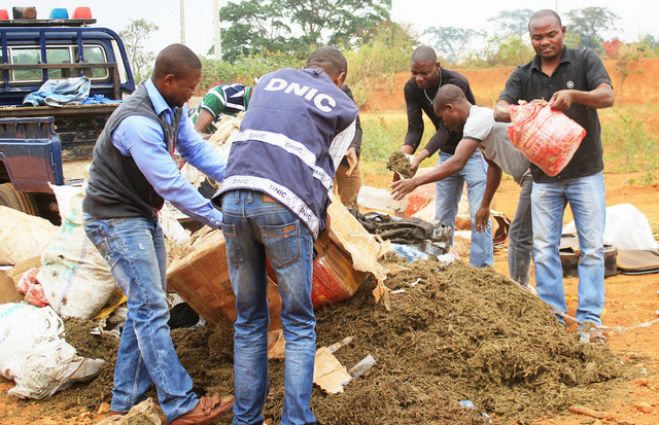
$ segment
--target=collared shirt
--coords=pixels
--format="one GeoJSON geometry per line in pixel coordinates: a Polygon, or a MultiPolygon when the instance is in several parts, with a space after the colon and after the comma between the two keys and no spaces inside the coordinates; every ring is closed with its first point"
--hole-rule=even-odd
{"type": "MultiPolygon", "coordinates": [[[[158,194],[186,214],[216,229],[221,225],[222,214],[188,182],[180,173],[176,164],[165,144],[162,126],[152,119],[137,114],[126,118],[121,122],[112,135],[112,142],[122,155],[131,156],[142,173],[158,194]]],[[[176,149],[185,160],[218,182],[223,180],[226,167],[226,160],[220,157],[210,144],[202,140],[187,117],[187,106],[185,106],[179,126],[176,149]]],[[[150,79],[144,84],[156,113],[170,123],[174,113],[150,79]]]]}
{"type": "Polygon", "coordinates": [[[463,129],[463,138],[473,140],[479,142],[479,147],[486,158],[493,162],[506,173],[512,176],[517,183],[521,184],[523,177],[529,173],[529,161],[511,142],[507,133],[508,124],[495,122],[494,117],[494,111],[489,108],[472,105],[470,109],[468,117],[463,129]]]}
{"type": "MultiPolygon", "coordinates": [[[[511,75],[506,83],[505,90],[499,95],[499,100],[504,100],[512,104],[517,104],[519,100],[531,101],[535,99],[544,99],[549,101],[556,91],[567,89],[590,91],[603,83],[611,85],[611,80],[600,58],[592,51],[588,49],[571,49],[564,47],[560,63],[551,76],[546,75],[541,69],[540,59],[537,55],[532,61],[523,66],[519,66],[511,75]]],[[[534,181],[539,182],[551,182],[588,176],[603,171],[603,163],[601,137],[601,129],[597,109],[575,103],[564,113],[584,128],[587,134],[571,160],[563,170],[556,177],[548,177],[538,166],[531,165],[534,181]]]]}
{"type": "Polygon", "coordinates": [[[437,87],[425,90],[418,87],[413,78],[408,81],[403,89],[407,108],[408,128],[404,143],[406,145],[412,146],[415,152],[419,145],[424,131],[423,111],[435,126],[436,132],[424,148],[431,154],[440,149],[444,153],[454,154],[456,146],[462,138],[462,134],[448,129],[443,125],[441,120],[435,113],[433,107],[433,100],[440,87],[446,84],[454,84],[462,89],[470,103],[476,104],[474,96],[465,77],[456,72],[441,68],[440,80],[437,87]]]}

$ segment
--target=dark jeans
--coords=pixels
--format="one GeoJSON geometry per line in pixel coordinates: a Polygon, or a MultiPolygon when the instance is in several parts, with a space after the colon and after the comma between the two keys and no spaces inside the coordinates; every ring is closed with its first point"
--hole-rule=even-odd
{"type": "Polygon", "coordinates": [[[508,264],[509,274],[510,278],[521,284],[528,286],[530,279],[530,266],[532,257],[533,249],[532,212],[531,207],[532,175],[523,176],[521,183],[521,191],[515,215],[510,227],[509,234],[508,264]]]}
{"type": "Polygon", "coordinates": [[[134,218],[99,220],[85,214],[85,230],[88,237],[111,266],[113,277],[128,299],[128,313],[121,336],[118,354],[115,366],[111,408],[115,411],[125,412],[142,400],[153,382],[155,386],[160,405],[169,421],[189,412],[198,404],[199,399],[192,389],[192,379],[180,363],[172,341],[168,324],[169,311],[166,299],[166,250],[162,231],[156,219],[134,218]]]}
{"type": "Polygon", "coordinates": [[[262,424],[264,419],[262,412],[268,389],[267,331],[269,321],[267,299],[266,256],[275,272],[282,301],[281,316],[285,341],[285,395],[281,425],[309,425],[317,423],[310,407],[316,346],[315,319],[311,297],[312,283],[313,238],[310,232],[289,209],[259,192],[248,190],[236,190],[225,193],[222,200],[222,210],[224,217],[223,231],[225,237],[229,272],[236,301],[237,318],[234,325],[234,366],[235,386],[234,425],[249,425],[262,424]]]}

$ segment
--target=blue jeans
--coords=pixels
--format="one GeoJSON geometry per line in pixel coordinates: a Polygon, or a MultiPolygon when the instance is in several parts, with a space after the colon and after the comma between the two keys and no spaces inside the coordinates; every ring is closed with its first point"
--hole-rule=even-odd
{"type": "Polygon", "coordinates": [[[290,210],[260,192],[245,190],[236,190],[225,193],[222,200],[222,211],[224,215],[223,233],[225,237],[229,272],[236,301],[237,318],[234,325],[234,368],[235,384],[234,425],[260,425],[264,419],[262,411],[268,390],[267,339],[268,318],[266,265],[266,255],[275,273],[282,302],[281,315],[285,340],[285,397],[281,425],[302,425],[315,424],[316,420],[310,408],[316,345],[315,320],[311,296],[312,286],[313,238],[309,231],[290,210]]]}
{"type": "Polygon", "coordinates": [[[142,400],[151,384],[155,385],[160,405],[169,421],[189,412],[198,404],[199,399],[192,389],[192,379],[180,363],[172,341],[168,324],[169,311],[166,299],[166,253],[163,234],[156,219],[134,218],[98,220],[85,213],[85,230],[88,237],[111,266],[113,277],[128,299],[128,313],[121,336],[119,349],[115,367],[111,410],[125,412],[142,400]]]}
{"type": "Polygon", "coordinates": [[[532,217],[531,204],[532,178],[530,174],[523,177],[520,183],[521,189],[517,209],[509,230],[508,266],[510,278],[523,285],[528,286],[530,279],[530,268],[533,246],[532,217]]]}
{"type": "Polygon", "coordinates": [[[559,250],[564,210],[568,202],[573,214],[578,235],[580,249],[582,253],[578,268],[579,281],[578,290],[578,305],[576,317],[579,321],[601,324],[600,318],[604,304],[604,250],[603,245],[605,222],[605,191],[603,174],[601,172],[590,176],[553,183],[533,183],[532,196],[532,221],[534,241],[533,248],[536,280],[538,296],[557,311],[563,313],[567,310],[563,285],[562,272],[559,250]]]}
{"type": "MultiPolygon", "coordinates": [[[[436,209],[435,220],[451,227],[451,245],[453,241],[453,235],[458,208],[465,180],[467,182],[471,227],[471,239],[470,262],[475,267],[493,266],[493,245],[490,221],[487,230],[479,233],[476,228],[474,219],[479,208],[485,191],[486,181],[487,165],[478,149],[469,159],[463,169],[454,175],[436,183],[436,209]]],[[[441,152],[438,165],[451,158],[451,154],[441,152]]]]}

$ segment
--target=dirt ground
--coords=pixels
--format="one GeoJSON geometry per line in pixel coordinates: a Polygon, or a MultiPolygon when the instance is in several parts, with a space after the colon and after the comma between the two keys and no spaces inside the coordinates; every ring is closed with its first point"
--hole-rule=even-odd
{"type": "MultiPolygon", "coordinates": [[[[609,419],[598,419],[566,412],[561,416],[537,419],[529,423],[540,425],[627,424],[647,425],[659,423],[659,324],[645,328],[639,328],[620,334],[608,333],[608,345],[618,357],[635,368],[634,374],[641,377],[630,381],[613,381],[606,385],[604,409],[597,403],[609,419]]],[[[659,305],[659,275],[635,276],[619,275],[606,279],[607,298],[603,320],[604,324],[611,327],[619,326],[630,327],[656,318],[659,305]]],[[[6,391],[14,385],[9,382],[0,382],[0,423],[10,425],[33,423],[47,425],[61,424],[72,425],[84,425],[93,424],[102,418],[105,406],[99,411],[76,406],[70,402],[58,404],[54,408],[35,401],[21,401],[7,396],[6,391]]],[[[607,205],[628,202],[633,203],[647,215],[656,231],[659,227],[659,207],[656,203],[656,194],[659,187],[641,187],[627,184],[634,175],[607,175],[607,205]]],[[[512,181],[504,181],[501,189],[495,197],[496,208],[511,216],[514,210],[519,190],[512,181]]],[[[576,304],[577,279],[566,279],[566,291],[570,311],[573,315],[576,304]]],[[[506,274],[506,260],[505,251],[499,251],[495,258],[495,270],[506,274]]],[[[570,220],[570,214],[567,210],[565,222],[570,220]]],[[[392,425],[396,424],[396,420],[392,418],[392,425]]]]}

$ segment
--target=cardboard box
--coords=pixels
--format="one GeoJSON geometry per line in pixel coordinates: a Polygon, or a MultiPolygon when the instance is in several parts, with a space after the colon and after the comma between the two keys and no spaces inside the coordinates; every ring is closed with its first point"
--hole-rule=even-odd
{"type": "MultiPolygon", "coordinates": [[[[170,264],[167,275],[168,287],[176,292],[196,311],[208,322],[212,324],[223,322],[232,322],[236,319],[235,301],[228,272],[224,237],[221,231],[209,231],[197,236],[196,240],[189,250],[170,264]]],[[[280,314],[281,308],[281,302],[275,283],[268,281],[268,299],[271,316],[270,330],[281,328],[280,314]]]]}
{"type": "MultiPolygon", "coordinates": [[[[222,321],[233,322],[236,317],[235,302],[228,271],[224,237],[221,231],[210,231],[198,238],[191,249],[170,264],[167,275],[169,289],[176,291],[184,300],[208,322],[215,323],[222,321]]],[[[317,240],[314,246],[317,254],[314,260],[312,301],[315,307],[344,300],[352,296],[356,291],[365,277],[365,273],[356,271],[353,267],[351,257],[335,243],[327,238],[317,240]]],[[[272,269],[268,265],[268,283],[267,294],[271,321],[270,330],[281,328],[281,301],[272,269]]]]}
{"type": "Polygon", "coordinates": [[[40,257],[35,257],[18,264],[9,270],[0,270],[0,304],[14,302],[18,302],[23,300],[24,296],[16,290],[16,284],[24,272],[34,267],[40,267],[40,257]]]}

